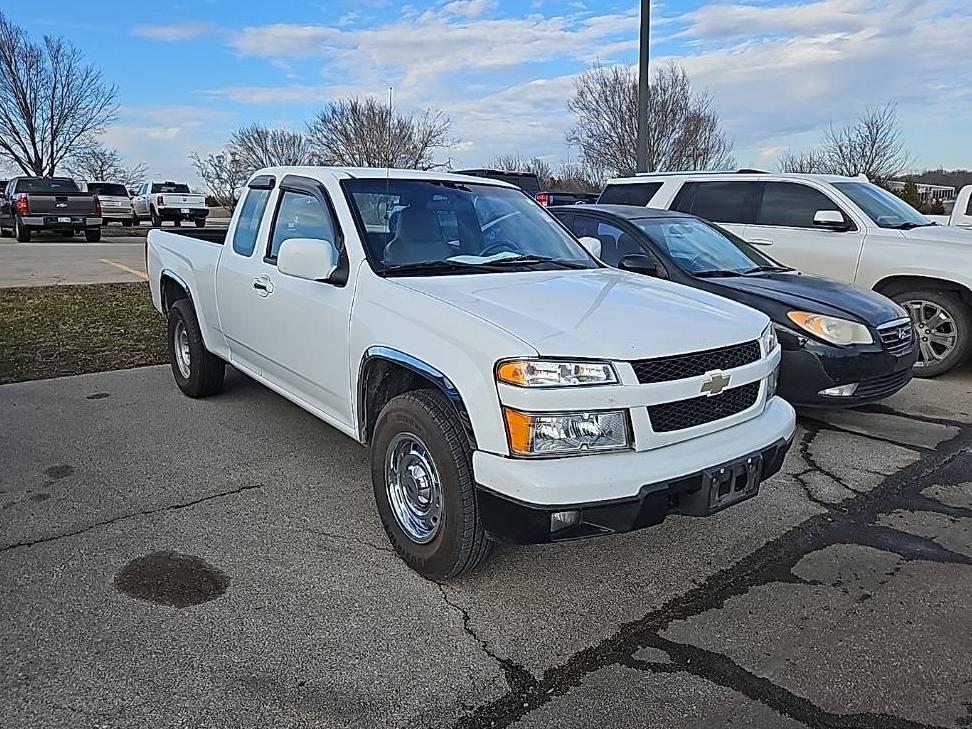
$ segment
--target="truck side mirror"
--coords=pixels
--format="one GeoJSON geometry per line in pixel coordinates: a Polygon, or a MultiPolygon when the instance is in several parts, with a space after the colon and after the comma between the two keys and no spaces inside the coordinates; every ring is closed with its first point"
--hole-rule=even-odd
{"type": "Polygon", "coordinates": [[[334,244],[327,240],[306,238],[291,238],[283,241],[278,252],[277,267],[280,273],[302,279],[317,281],[328,281],[337,269],[340,261],[340,255],[334,244]]]}
{"type": "Polygon", "coordinates": [[[598,238],[590,236],[579,237],[579,241],[584,248],[594,257],[599,259],[601,255],[601,243],[598,238]]]}
{"type": "Polygon", "coordinates": [[[619,262],[618,267],[623,270],[664,279],[668,278],[667,272],[662,267],[657,260],[649,256],[642,254],[632,254],[623,257],[619,262]]]}
{"type": "Polygon", "coordinates": [[[826,228],[837,231],[846,231],[851,228],[841,212],[834,210],[819,210],[815,213],[813,221],[815,226],[826,228]]]}

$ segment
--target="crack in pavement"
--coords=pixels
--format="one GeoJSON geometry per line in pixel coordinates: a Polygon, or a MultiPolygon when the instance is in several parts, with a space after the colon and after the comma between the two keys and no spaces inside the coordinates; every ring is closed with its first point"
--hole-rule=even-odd
{"type": "MultiPolygon", "coordinates": [[[[839,506],[820,503],[826,511],[808,519],[763,545],[739,562],[716,573],[637,620],[622,625],[613,635],[572,655],[566,662],[547,669],[539,680],[532,677],[496,700],[482,705],[453,724],[453,729],[479,729],[507,727],[579,685],[592,673],[615,664],[670,671],[669,667],[652,663],[637,664],[634,654],[646,647],[661,647],[677,665],[688,665],[694,673],[812,726],[830,729],[931,729],[930,725],[876,713],[835,714],[818,707],[813,702],[739,666],[722,654],[668,641],[660,634],[672,624],[724,606],[727,601],[762,585],[796,581],[792,568],[808,555],[833,545],[854,544],[893,553],[909,560],[972,564],[972,560],[929,540],[875,524],[879,517],[897,509],[897,505],[919,494],[933,475],[946,472],[960,457],[969,457],[972,428],[966,426],[935,450],[920,450],[918,460],[885,477],[873,490],[845,499],[839,506]]],[[[815,425],[800,446],[807,454],[815,436],[824,429],[815,425]]],[[[811,458],[806,464],[830,476],[811,458]]]]}
{"type": "Polygon", "coordinates": [[[230,491],[213,494],[190,501],[140,511],[115,517],[72,531],[40,538],[34,540],[10,544],[0,547],[0,553],[16,549],[29,547],[80,535],[101,527],[113,525],[120,522],[141,517],[148,516],[167,511],[174,511],[189,508],[210,501],[246,492],[251,490],[264,488],[264,484],[246,485],[230,491]]]}
{"type": "Polygon", "coordinates": [[[868,405],[862,406],[855,408],[856,412],[890,415],[896,416],[905,419],[932,425],[938,425],[954,427],[964,427],[966,424],[959,421],[914,413],[906,413],[890,407],[882,403],[875,403],[868,405]]]}

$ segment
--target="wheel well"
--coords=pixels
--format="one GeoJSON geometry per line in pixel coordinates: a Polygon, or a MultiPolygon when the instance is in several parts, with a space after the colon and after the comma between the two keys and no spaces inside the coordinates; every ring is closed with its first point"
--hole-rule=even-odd
{"type": "Polygon", "coordinates": [[[366,444],[370,442],[378,416],[385,404],[395,397],[411,391],[426,389],[436,390],[444,394],[455,409],[472,448],[477,447],[468,413],[461,398],[450,381],[435,370],[424,371],[415,366],[382,357],[369,357],[363,364],[358,387],[359,419],[359,431],[362,442],[366,444]]]}
{"type": "Polygon", "coordinates": [[[874,286],[874,290],[884,295],[891,297],[899,293],[916,289],[935,289],[954,292],[958,294],[966,304],[972,306],[972,291],[961,284],[951,281],[931,277],[915,276],[892,276],[880,281],[874,286]]]}
{"type": "Polygon", "coordinates": [[[161,300],[163,312],[167,313],[173,304],[180,299],[191,298],[187,289],[178,281],[170,275],[163,274],[161,281],[161,300]]]}

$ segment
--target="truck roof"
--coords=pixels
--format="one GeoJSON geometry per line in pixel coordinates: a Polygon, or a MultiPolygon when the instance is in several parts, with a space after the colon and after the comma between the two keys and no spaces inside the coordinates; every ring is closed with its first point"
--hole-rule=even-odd
{"type": "Polygon", "coordinates": [[[281,175],[292,174],[321,179],[365,179],[374,180],[395,179],[424,180],[486,184],[517,189],[514,185],[499,180],[441,171],[428,171],[374,167],[297,166],[263,168],[255,172],[253,176],[266,174],[281,175]]]}

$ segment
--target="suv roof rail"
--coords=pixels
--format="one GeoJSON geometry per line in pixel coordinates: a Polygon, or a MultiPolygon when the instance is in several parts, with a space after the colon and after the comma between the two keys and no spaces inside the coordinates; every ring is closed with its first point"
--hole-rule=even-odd
{"type": "Polygon", "coordinates": [[[737,170],[737,174],[771,174],[768,170],[759,169],[755,168],[742,168],[737,170]]]}
{"type": "Polygon", "coordinates": [[[634,177],[646,176],[650,176],[654,177],[661,176],[701,175],[710,175],[731,174],[733,171],[705,170],[701,171],[674,171],[652,172],[639,172],[635,173],[634,177]]]}

